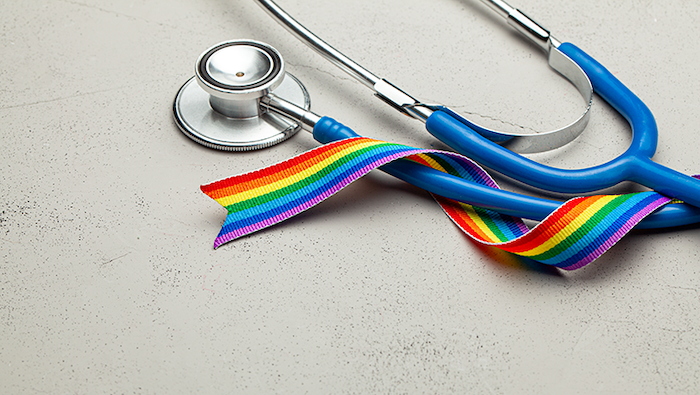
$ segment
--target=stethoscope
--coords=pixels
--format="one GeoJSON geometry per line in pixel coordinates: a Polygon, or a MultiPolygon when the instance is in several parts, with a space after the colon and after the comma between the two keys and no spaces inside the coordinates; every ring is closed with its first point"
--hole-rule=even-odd
{"type": "MultiPolygon", "coordinates": [[[[651,228],[678,226],[700,222],[700,181],[651,162],[657,144],[657,130],[653,116],[646,105],[601,65],[572,44],[560,43],[531,19],[502,1],[482,0],[508,19],[509,23],[537,43],[549,53],[549,64],[573,83],[588,102],[584,114],[568,126],[549,132],[530,135],[507,134],[481,127],[445,107],[421,103],[391,83],[377,77],[324,42],[297,22],[271,0],[257,0],[259,4],[284,26],[322,55],[374,90],[377,96],[400,111],[416,119],[424,121],[429,132],[457,151],[492,169],[526,184],[549,191],[571,193],[589,192],[609,187],[624,181],[633,181],[689,203],[666,206],[644,220],[638,227],[651,228]],[[592,94],[593,89],[627,119],[633,129],[633,140],[626,152],[606,164],[580,170],[565,170],[542,165],[515,153],[541,152],[561,146],[575,139],[586,126],[592,94]]],[[[175,99],[174,114],[179,128],[194,141],[212,148],[235,151],[264,148],[286,140],[302,128],[312,132],[315,139],[322,143],[358,136],[355,132],[334,120],[311,113],[309,95],[301,82],[285,71],[285,65],[280,53],[267,44],[251,40],[234,40],[210,47],[197,59],[194,77],[184,84],[175,99]]],[[[480,186],[410,161],[400,160],[382,167],[383,171],[436,194],[522,218],[542,220],[559,206],[560,202],[480,186]]]]}

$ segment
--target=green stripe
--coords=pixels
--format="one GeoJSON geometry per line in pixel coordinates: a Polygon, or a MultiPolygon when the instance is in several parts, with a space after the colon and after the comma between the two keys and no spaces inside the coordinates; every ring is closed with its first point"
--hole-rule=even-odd
{"type": "Polygon", "coordinates": [[[375,150],[390,146],[401,146],[400,144],[386,143],[382,143],[366,147],[348,154],[337,159],[337,160],[322,168],[317,172],[312,174],[305,178],[295,183],[260,196],[246,200],[226,206],[229,214],[235,213],[253,207],[266,203],[299,190],[321,179],[334,170],[358,157],[375,150]]]}
{"type": "Polygon", "coordinates": [[[509,241],[508,237],[503,233],[491,216],[488,210],[477,206],[471,206],[480,218],[494,234],[498,238],[499,242],[504,242],[509,241]]]}
{"type": "Polygon", "coordinates": [[[545,260],[550,259],[566,250],[576,243],[587,234],[592,229],[602,221],[615,209],[636,195],[634,194],[625,194],[617,197],[604,206],[590,218],[578,229],[561,242],[551,249],[541,254],[534,256],[530,256],[529,258],[537,260],[545,260]]]}
{"type": "MultiPolygon", "coordinates": [[[[494,235],[498,238],[499,242],[504,242],[509,241],[509,238],[503,233],[498,224],[493,218],[488,210],[475,206],[470,206],[494,235]]],[[[439,165],[443,167],[448,174],[462,178],[462,176],[451,164],[443,159],[440,155],[430,154],[427,155],[436,161],[439,165]]]]}
{"type": "MultiPolygon", "coordinates": [[[[492,233],[498,238],[499,242],[506,242],[510,240],[503,232],[498,225],[498,222],[493,219],[491,211],[480,207],[469,205],[480,218],[492,233]]],[[[428,154],[428,155],[445,169],[448,174],[462,178],[464,177],[448,162],[443,159],[440,155],[428,154]]]]}
{"type": "Polygon", "coordinates": [[[462,177],[459,173],[453,166],[443,159],[438,155],[431,154],[427,154],[427,157],[428,156],[434,160],[444,168],[448,174],[459,177],[462,177]]]}

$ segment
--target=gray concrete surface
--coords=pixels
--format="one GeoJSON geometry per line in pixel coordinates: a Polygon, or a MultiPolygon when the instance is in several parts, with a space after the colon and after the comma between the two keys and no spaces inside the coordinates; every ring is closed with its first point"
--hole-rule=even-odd
{"type": "MultiPolygon", "coordinates": [[[[301,133],[282,145],[252,153],[223,153],[200,147],[180,133],[172,120],[171,105],[179,86],[193,74],[194,61],[204,48],[230,38],[252,38],[273,44],[285,57],[290,71],[306,83],[316,112],[330,115],[366,135],[418,146],[444,148],[415,123],[373,99],[367,90],[297,42],[251,1],[78,0],[4,1],[0,4],[0,313],[0,394],[380,393],[700,393],[700,269],[697,228],[630,234],[590,267],[571,273],[529,266],[511,256],[474,245],[455,228],[426,193],[377,172],[296,219],[213,250],[213,242],[226,211],[199,191],[201,184],[277,162],[316,146],[310,135],[301,133]]],[[[300,20],[357,61],[426,101],[445,103],[499,127],[542,130],[572,120],[580,109],[578,93],[547,68],[543,56],[474,0],[278,1],[300,20]]],[[[512,0],[562,40],[571,40],[602,62],[649,105],[661,129],[657,161],[686,173],[700,173],[697,125],[700,85],[698,76],[700,7],[696,2],[512,0]]],[[[597,98],[589,129],[565,149],[530,156],[545,163],[573,168],[601,163],[625,149],[631,134],[623,119],[597,98]]],[[[503,180],[506,189],[519,188],[503,180]]]]}

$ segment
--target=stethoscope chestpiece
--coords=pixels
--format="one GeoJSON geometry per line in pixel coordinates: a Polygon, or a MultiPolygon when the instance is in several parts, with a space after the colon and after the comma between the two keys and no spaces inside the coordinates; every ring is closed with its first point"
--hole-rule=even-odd
{"type": "Polygon", "coordinates": [[[173,109],[176,122],[181,131],[193,140],[208,147],[222,150],[235,151],[253,150],[268,147],[286,140],[300,130],[300,125],[278,115],[261,110],[260,102],[263,97],[273,92],[277,96],[308,110],[310,103],[308,92],[296,78],[285,72],[285,64],[278,51],[266,44],[251,40],[234,40],[218,44],[205,51],[196,61],[195,76],[183,85],[176,96],[173,109]]]}

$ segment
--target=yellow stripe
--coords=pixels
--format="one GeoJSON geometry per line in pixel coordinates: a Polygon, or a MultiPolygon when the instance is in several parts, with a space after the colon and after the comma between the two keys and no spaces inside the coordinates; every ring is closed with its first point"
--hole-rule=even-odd
{"type": "Polygon", "coordinates": [[[467,205],[460,202],[460,206],[462,206],[462,211],[468,215],[468,216],[490,240],[491,243],[499,243],[500,239],[496,235],[490,228],[476,212],[476,211],[472,209],[468,209],[464,206],[470,207],[467,205]]]}
{"type": "Polygon", "coordinates": [[[525,256],[532,256],[541,254],[549,250],[564,240],[576,231],[582,226],[606,204],[618,197],[614,195],[606,196],[600,199],[586,209],[571,222],[544,243],[530,250],[521,252],[518,254],[525,256]]]}
{"type": "Polygon", "coordinates": [[[447,173],[447,170],[439,164],[439,163],[429,156],[425,154],[417,154],[433,168],[442,172],[447,173]]]}
{"type": "Polygon", "coordinates": [[[367,141],[349,147],[332,155],[320,162],[298,173],[289,176],[285,178],[269,184],[256,188],[245,190],[235,194],[214,199],[224,207],[247,200],[258,197],[293,184],[302,180],[318,172],[327,166],[340,158],[353,152],[368,147],[383,144],[385,142],[367,141]]]}
{"type": "MultiPolygon", "coordinates": [[[[483,220],[480,215],[473,210],[470,205],[460,202],[458,202],[461,209],[460,211],[466,215],[474,224],[477,227],[484,233],[484,237],[489,238],[491,243],[497,243],[501,242],[499,238],[483,220]]],[[[431,157],[425,154],[419,154],[419,156],[429,164],[434,169],[447,173],[446,169],[431,157]]]]}
{"type": "MultiPolygon", "coordinates": [[[[484,236],[490,239],[493,244],[501,241],[493,232],[490,228],[476,212],[472,209],[470,205],[464,203],[458,202],[461,209],[460,211],[466,215],[484,234],[484,236]]],[[[419,154],[419,156],[429,164],[433,168],[440,171],[447,173],[447,170],[431,157],[425,154],[419,154]]]]}

